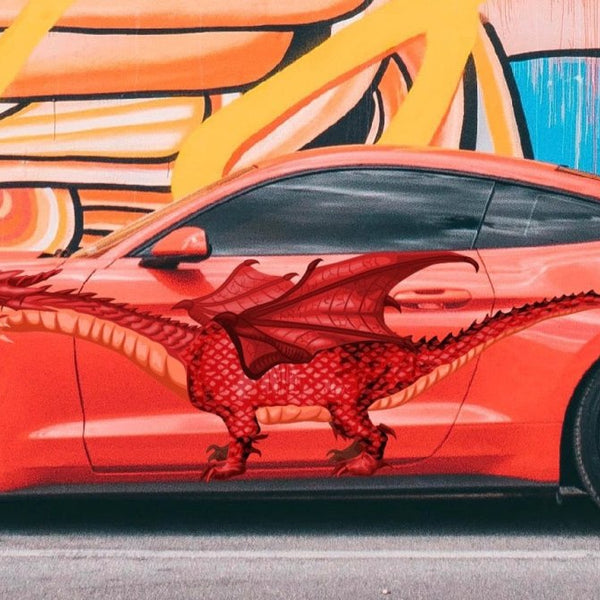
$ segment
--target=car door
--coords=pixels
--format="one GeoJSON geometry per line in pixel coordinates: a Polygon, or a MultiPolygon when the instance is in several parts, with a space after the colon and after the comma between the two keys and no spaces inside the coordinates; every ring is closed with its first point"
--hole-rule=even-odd
{"type": "MultiPolygon", "coordinates": [[[[510,183],[497,183],[477,243],[479,253],[492,281],[496,295],[495,310],[509,311],[524,304],[600,288],[600,203],[549,190],[510,183]]],[[[495,448],[486,451],[497,457],[502,455],[503,448],[514,448],[521,444],[538,444],[540,452],[555,452],[560,439],[566,406],[577,382],[589,365],[582,364],[573,371],[575,360],[592,340],[600,335],[599,311],[587,311],[538,323],[492,346],[483,353],[469,396],[458,422],[469,427],[495,448]],[[484,433],[485,429],[497,424],[494,435],[484,433]],[[511,444],[506,436],[512,436],[511,444]]],[[[524,473],[528,465],[521,465],[524,473]]]]}
{"type": "MultiPolygon", "coordinates": [[[[148,269],[139,264],[163,236],[154,236],[130,255],[116,260],[110,267],[93,275],[84,290],[119,299],[151,313],[190,320],[184,311],[172,309],[180,300],[200,297],[216,290],[245,259],[259,260],[256,268],[271,275],[303,274],[311,261],[318,257],[328,264],[357,254],[376,251],[461,250],[464,255],[477,259],[472,247],[491,189],[490,182],[451,175],[393,169],[363,167],[300,173],[260,185],[225,198],[175,225],[203,227],[213,250],[211,257],[197,264],[181,264],[175,269],[148,269]]],[[[77,357],[86,421],[85,440],[94,467],[102,469],[197,469],[206,463],[206,449],[213,444],[225,444],[228,438],[223,423],[214,415],[195,410],[184,397],[152,379],[122,356],[84,341],[78,342],[77,357]]],[[[485,271],[462,262],[434,265],[401,282],[392,293],[403,309],[387,312],[388,324],[401,335],[430,336],[456,332],[489,312],[493,301],[492,290],[485,271]]],[[[398,437],[391,439],[385,457],[392,462],[421,459],[433,453],[446,436],[455,419],[474,370],[471,363],[406,406],[378,412],[373,419],[394,428],[398,437]]],[[[279,468],[288,476],[328,469],[327,450],[345,445],[336,441],[327,422],[304,422],[262,426],[268,437],[260,443],[263,458],[250,461],[257,476],[279,468]]]]}
{"type": "Polygon", "coordinates": [[[4,300],[11,298],[8,290],[21,288],[23,307],[32,309],[28,319],[14,321],[11,327],[5,320],[11,311],[0,313],[0,404],[4,419],[2,435],[3,472],[1,476],[3,486],[9,481],[9,487],[32,485],[45,470],[56,469],[58,480],[72,469],[88,466],[83,441],[83,416],[78,387],[73,343],[64,320],[59,327],[55,317],[57,307],[50,305],[47,310],[42,310],[43,303],[28,305],[27,294],[36,289],[48,289],[50,298],[52,293],[67,289],[79,289],[96,265],[95,260],[66,261],[59,258],[32,258],[37,253],[31,252],[31,257],[20,259],[17,254],[9,263],[6,256],[1,271],[4,278],[2,283],[4,300]],[[40,319],[38,308],[43,311],[40,319]]]}

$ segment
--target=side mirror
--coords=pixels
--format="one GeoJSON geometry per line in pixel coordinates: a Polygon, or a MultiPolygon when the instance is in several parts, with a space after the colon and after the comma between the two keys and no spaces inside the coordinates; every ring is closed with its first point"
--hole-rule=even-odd
{"type": "Polygon", "coordinates": [[[210,256],[210,248],[205,231],[198,227],[189,227],[182,227],[171,232],[156,243],[151,249],[151,255],[142,259],[140,263],[141,267],[154,268],[174,268],[181,262],[198,262],[207,258],[210,256]]]}

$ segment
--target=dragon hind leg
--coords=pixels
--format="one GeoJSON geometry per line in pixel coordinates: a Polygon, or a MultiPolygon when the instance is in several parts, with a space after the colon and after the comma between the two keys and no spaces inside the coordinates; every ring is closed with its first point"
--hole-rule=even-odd
{"type": "Polygon", "coordinates": [[[224,421],[230,436],[230,441],[228,445],[223,447],[209,446],[208,451],[213,450],[213,454],[209,457],[209,461],[214,460],[224,460],[224,464],[208,466],[203,473],[203,478],[207,481],[214,479],[227,479],[245,473],[247,460],[251,453],[256,453],[260,455],[260,451],[253,446],[254,442],[265,438],[265,435],[260,435],[260,429],[254,411],[251,407],[246,407],[242,410],[230,411],[223,407],[215,411],[224,421]]]}
{"type": "MultiPolygon", "coordinates": [[[[330,463],[339,463],[358,456],[363,450],[363,444],[361,440],[354,440],[351,444],[342,450],[334,449],[329,450],[327,453],[330,463]]],[[[337,441],[338,438],[348,439],[343,428],[339,427],[335,421],[331,420],[329,424],[337,441]]]]}
{"type": "MultiPolygon", "coordinates": [[[[364,476],[372,475],[375,471],[385,465],[382,459],[390,430],[387,426],[375,426],[370,419],[366,408],[352,407],[337,404],[328,406],[332,419],[332,426],[345,437],[354,440],[349,449],[350,457],[346,460],[341,460],[334,469],[333,474],[337,476],[346,474],[364,476]]],[[[332,455],[334,459],[338,458],[342,459],[345,451],[338,451],[332,455]]]]}

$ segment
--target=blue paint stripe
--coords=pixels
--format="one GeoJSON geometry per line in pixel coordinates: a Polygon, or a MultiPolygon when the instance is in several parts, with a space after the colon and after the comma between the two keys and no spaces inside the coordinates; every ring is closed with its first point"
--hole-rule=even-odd
{"type": "Polygon", "coordinates": [[[546,57],[512,62],[511,66],[521,97],[523,108],[529,129],[535,158],[541,160],[600,174],[600,57],[546,57]]]}

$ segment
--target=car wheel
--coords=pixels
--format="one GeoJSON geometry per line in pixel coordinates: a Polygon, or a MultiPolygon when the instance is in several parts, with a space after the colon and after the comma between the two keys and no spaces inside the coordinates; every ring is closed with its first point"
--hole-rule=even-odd
{"type": "Polygon", "coordinates": [[[595,502],[600,506],[600,370],[596,370],[580,390],[579,401],[574,422],[574,434],[573,438],[575,459],[579,474],[585,487],[595,502]]]}

